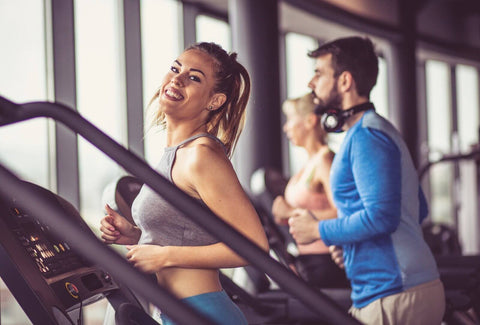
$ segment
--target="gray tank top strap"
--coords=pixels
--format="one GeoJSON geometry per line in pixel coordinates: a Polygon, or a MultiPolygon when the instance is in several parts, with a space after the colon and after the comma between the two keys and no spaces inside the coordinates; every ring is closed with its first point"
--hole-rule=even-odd
{"type": "Polygon", "coordinates": [[[201,137],[207,137],[214,140],[219,143],[220,143],[225,152],[226,152],[226,148],[223,142],[215,136],[208,133],[202,133],[191,136],[191,137],[184,140],[179,144],[176,147],[175,145],[176,149],[177,149],[189,142],[201,137]]]}
{"type": "Polygon", "coordinates": [[[198,138],[203,137],[207,137],[216,141],[221,144],[224,151],[226,154],[226,148],[222,141],[216,137],[208,133],[201,133],[192,136],[184,140],[177,145],[170,147],[166,147],[162,159],[158,168],[160,169],[160,173],[167,177],[173,184],[173,181],[171,173],[177,150],[184,145],[198,138]]]}

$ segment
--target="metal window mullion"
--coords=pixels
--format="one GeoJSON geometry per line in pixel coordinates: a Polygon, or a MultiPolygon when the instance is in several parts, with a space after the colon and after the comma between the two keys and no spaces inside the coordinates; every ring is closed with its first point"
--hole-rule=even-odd
{"type": "MultiPolygon", "coordinates": [[[[52,34],[54,89],[54,97],[56,102],[60,102],[76,110],[76,78],[75,55],[74,0],[51,0],[52,34]]],[[[55,129],[57,180],[57,193],[66,199],[78,208],[80,203],[79,186],[78,149],[77,135],[63,125],[56,123],[55,129]]]]}
{"type": "Polygon", "coordinates": [[[141,32],[141,22],[140,1],[123,0],[123,14],[125,67],[126,109],[128,137],[128,148],[143,158],[145,153],[143,141],[144,120],[143,116],[144,112],[143,105],[143,86],[142,63],[141,32]]]}
{"type": "MultiPolygon", "coordinates": [[[[452,154],[458,154],[460,150],[459,136],[458,129],[458,117],[457,96],[456,65],[450,65],[450,98],[451,120],[451,127],[452,137],[451,150],[452,154]]],[[[459,197],[460,175],[460,166],[458,161],[453,162],[453,177],[451,187],[451,192],[453,196],[453,202],[452,213],[454,225],[457,230],[459,225],[459,212],[461,201],[459,197]]]]}
{"type": "Polygon", "coordinates": [[[196,18],[199,12],[199,8],[189,3],[183,3],[182,10],[183,8],[183,20],[184,42],[184,46],[185,48],[192,44],[196,42],[196,18]]]}

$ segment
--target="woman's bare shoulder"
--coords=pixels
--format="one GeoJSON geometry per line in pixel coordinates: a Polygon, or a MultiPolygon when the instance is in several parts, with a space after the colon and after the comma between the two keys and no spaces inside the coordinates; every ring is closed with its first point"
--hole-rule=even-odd
{"type": "Polygon", "coordinates": [[[191,171],[202,172],[200,173],[208,172],[216,168],[224,168],[226,164],[230,166],[230,162],[221,143],[208,137],[203,137],[197,139],[191,143],[191,145],[187,147],[187,159],[189,167],[191,171]]]}
{"type": "Polygon", "coordinates": [[[326,147],[322,147],[317,153],[315,156],[316,161],[319,163],[330,163],[332,162],[335,155],[335,154],[330,148],[326,147]]]}

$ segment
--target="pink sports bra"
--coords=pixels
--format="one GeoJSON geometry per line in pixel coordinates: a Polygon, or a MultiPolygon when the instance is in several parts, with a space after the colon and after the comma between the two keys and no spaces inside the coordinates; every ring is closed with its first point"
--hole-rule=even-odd
{"type": "Polygon", "coordinates": [[[318,210],[327,209],[331,207],[325,192],[319,192],[313,191],[309,188],[309,184],[300,180],[293,183],[289,182],[285,190],[285,199],[290,206],[297,208],[302,208],[312,210],[318,210]]]}

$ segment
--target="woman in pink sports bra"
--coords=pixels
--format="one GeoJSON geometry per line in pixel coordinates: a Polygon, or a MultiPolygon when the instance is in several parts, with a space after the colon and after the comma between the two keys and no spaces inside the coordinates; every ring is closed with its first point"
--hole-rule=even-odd
{"type": "MultiPolygon", "coordinates": [[[[319,118],[314,112],[313,95],[310,93],[301,97],[293,99],[287,99],[282,106],[286,119],[283,129],[291,143],[306,150],[308,156],[308,160],[298,173],[292,176],[287,185],[283,196],[276,196],[272,206],[272,212],[278,224],[287,225],[289,218],[295,209],[323,210],[315,215],[321,215],[323,219],[337,218],[337,213],[333,201],[329,178],[330,170],[334,155],[327,144],[326,138],[327,134],[321,127],[319,118]]],[[[324,272],[315,271],[315,282],[331,284],[330,273],[337,273],[341,275],[343,282],[345,278],[344,271],[338,268],[331,259],[328,247],[319,239],[311,244],[303,245],[297,244],[300,260],[313,260],[309,255],[315,255],[316,264],[320,263],[324,272]],[[322,275],[317,273],[326,273],[322,275]]],[[[311,278],[311,276],[305,274],[304,277],[311,278]]],[[[297,271],[301,273],[297,266],[297,271]]]]}

